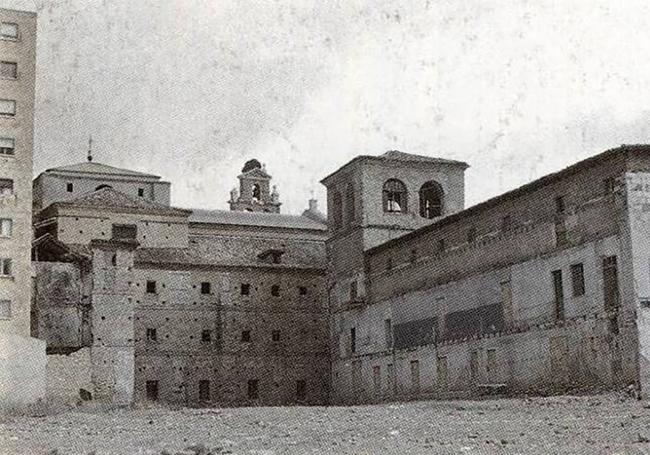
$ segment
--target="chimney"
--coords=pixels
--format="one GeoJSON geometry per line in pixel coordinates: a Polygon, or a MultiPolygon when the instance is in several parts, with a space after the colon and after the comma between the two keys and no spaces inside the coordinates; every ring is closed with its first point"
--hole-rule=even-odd
{"type": "Polygon", "coordinates": [[[314,198],[310,198],[312,199],[309,199],[309,211],[312,212],[318,212],[318,200],[314,198]]]}

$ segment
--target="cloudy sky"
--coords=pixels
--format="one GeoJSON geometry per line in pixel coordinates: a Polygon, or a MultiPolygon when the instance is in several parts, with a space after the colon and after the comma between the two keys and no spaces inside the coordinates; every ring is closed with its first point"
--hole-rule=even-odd
{"type": "Polygon", "coordinates": [[[325,1],[163,0],[0,0],[2,6],[35,9],[39,17],[35,171],[84,160],[89,133],[93,135],[96,161],[156,173],[173,182],[174,205],[223,209],[244,161],[254,156],[266,164],[280,190],[285,212],[299,213],[312,192],[323,201],[324,192],[318,180],[358,154],[379,154],[391,149],[467,161],[467,206],[621,143],[650,142],[650,3],[645,0],[485,0],[325,1]]]}

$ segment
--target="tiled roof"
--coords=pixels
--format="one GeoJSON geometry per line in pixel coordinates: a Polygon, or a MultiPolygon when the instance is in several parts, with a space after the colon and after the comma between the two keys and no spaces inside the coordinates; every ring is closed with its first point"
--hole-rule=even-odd
{"type": "Polygon", "coordinates": [[[324,269],[326,264],[325,242],[311,241],[294,241],[283,239],[276,239],[241,237],[214,237],[203,236],[190,238],[189,248],[141,248],[136,251],[136,263],[173,264],[199,265],[234,266],[265,266],[277,268],[293,268],[297,267],[308,268],[324,269]],[[280,264],[271,264],[268,260],[260,259],[259,254],[270,249],[284,251],[280,264]]]}
{"type": "Polygon", "coordinates": [[[231,225],[252,226],[269,227],[293,229],[305,229],[310,230],[327,231],[327,225],[305,216],[289,215],[273,213],[259,212],[236,211],[214,210],[205,210],[197,209],[193,211],[188,220],[192,223],[223,224],[231,225]]]}
{"type": "Polygon", "coordinates": [[[140,212],[161,213],[185,216],[189,215],[190,211],[171,207],[146,200],[147,199],[133,197],[120,192],[110,187],[106,187],[72,200],[61,202],[56,202],[52,205],[59,207],[85,207],[99,209],[126,210],[134,210],[140,212]]]}
{"type": "Polygon", "coordinates": [[[86,161],[81,163],[47,169],[45,172],[52,173],[60,172],[71,173],[98,174],[135,177],[160,179],[160,177],[155,175],[143,173],[126,169],[119,168],[99,163],[86,161]]]}

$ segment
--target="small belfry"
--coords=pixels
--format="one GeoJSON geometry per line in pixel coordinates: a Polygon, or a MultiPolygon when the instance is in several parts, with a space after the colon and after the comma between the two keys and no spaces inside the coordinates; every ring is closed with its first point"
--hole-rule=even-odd
{"type": "Polygon", "coordinates": [[[257,159],[251,159],[245,163],[241,173],[238,177],[240,182],[239,191],[235,188],[231,191],[229,204],[232,211],[266,212],[271,213],[280,213],[280,208],[281,204],[276,186],[271,187],[270,183],[272,178],[266,171],[265,166],[260,163],[257,159]]]}

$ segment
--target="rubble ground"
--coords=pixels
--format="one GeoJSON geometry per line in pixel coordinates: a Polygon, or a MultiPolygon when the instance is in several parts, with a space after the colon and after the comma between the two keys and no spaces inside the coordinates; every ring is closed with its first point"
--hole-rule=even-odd
{"type": "Polygon", "coordinates": [[[429,401],[346,407],[277,407],[175,410],[158,407],[139,409],[119,409],[106,412],[80,408],[60,414],[37,417],[0,417],[0,454],[92,454],[169,454],[389,454],[590,454],[650,454],[650,404],[617,394],[598,396],[561,396],[544,398],[496,399],[477,401],[429,401]]]}

